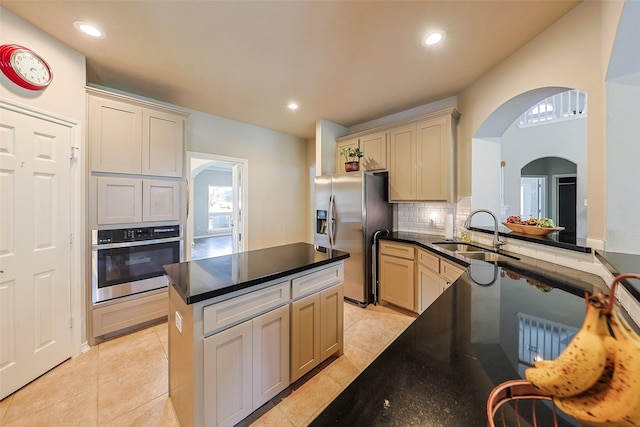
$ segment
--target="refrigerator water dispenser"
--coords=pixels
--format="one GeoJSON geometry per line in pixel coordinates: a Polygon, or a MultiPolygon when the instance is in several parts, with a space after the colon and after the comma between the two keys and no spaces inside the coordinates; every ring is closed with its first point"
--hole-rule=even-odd
{"type": "Polygon", "coordinates": [[[325,210],[317,210],[316,213],[316,233],[319,234],[327,234],[327,211],[325,210]]]}

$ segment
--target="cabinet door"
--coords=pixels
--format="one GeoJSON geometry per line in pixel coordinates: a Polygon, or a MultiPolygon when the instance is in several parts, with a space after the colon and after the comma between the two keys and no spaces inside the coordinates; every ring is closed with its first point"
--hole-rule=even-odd
{"type": "Polygon", "coordinates": [[[416,200],[416,126],[411,125],[392,129],[389,133],[390,138],[389,161],[389,197],[391,201],[416,200]]]}
{"type": "Polygon", "coordinates": [[[140,174],[141,170],[142,112],[142,108],[125,103],[93,96],[89,96],[89,144],[91,151],[91,171],[140,174]]]}
{"type": "Polygon", "coordinates": [[[450,201],[451,196],[449,190],[452,183],[452,149],[450,140],[447,133],[447,122],[451,121],[445,117],[420,122],[417,126],[417,133],[416,156],[418,162],[417,167],[417,190],[416,199],[424,200],[450,201]]]}
{"type": "Polygon", "coordinates": [[[415,298],[414,261],[382,255],[380,257],[380,298],[385,301],[412,311],[416,311],[415,298]]]}
{"type": "Polygon", "coordinates": [[[421,313],[429,307],[445,289],[446,283],[444,279],[422,264],[418,264],[418,312],[421,313]]]}
{"type": "Polygon", "coordinates": [[[316,293],[291,303],[291,382],[294,382],[312,369],[320,363],[320,293],[316,293]]]}
{"type": "Polygon", "coordinates": [[[346,140],[345,141],[337,142],[336,147],[336,173],[345,173],[345,167],[344,165],[347,161],[344,156],[341,155],[341,149],[347,147],[353,149],[360,148],[359,140],[356,138],[352,139],[346,140]]]}
{"type": "Polygon", "coordinates": [[[343,285],[341,284],[324,290],[320,292],[320,341],[321,355],[320,360],[322,361],[334,354],[342,355],[343,345],[343,312],[344,306],[343,285]]]}
{"type": "Polygon", "coordinates": [[[455,282],[464,271],[463,267],[441,260],[441,274],[448,286],[455,282]]]}
{"type": "Polygon", "coordinates": [[[387,136],[386,132],[378,132],[373,134],[361,137],[360,140],[360,146],[363,153],[363,158],[361,159],[361,163],[365,170],[382,170],[387,169],[387,136]]]}
{"type": "Polygon", "coordinates": [[[203,349],[204,377],[204,402],[203,400],[205,426],[233,426],[253,412],[252,399],[252,321],[250,320],[204,339],[203,349]]]}
{"type": "Polygon", "coordinates": [[[155,175],[173,177],[182,177],[184,121],[182,117],[168,113],[151,109],[144,109],[143,113],[142,144],[142,174],[149,175],[155,175]]]}
{"type": "Polygon", "coordinates": [[[143,207],[142,216],[144,222],[179,220],[180,211],[179,207],[180,203],[180,185],[179,181],[149,180],[144,179],[143,182],[143,193],[142,203],[143,207]]]}
{"type": "Polygon", "coordinates": [[[126,223],[134,223],[142,221],[142,180],[134,178],[97,177],[97,223],[100,225],[126,223]]]}
{"type": "Polygon", "coordinates": [[[290,375],[289,368],[289,330],[290,324],[289,319],[289,304],[252,319],[253,322],[253,410],[257,409],[269,400],[288,387],[290,375]]]}

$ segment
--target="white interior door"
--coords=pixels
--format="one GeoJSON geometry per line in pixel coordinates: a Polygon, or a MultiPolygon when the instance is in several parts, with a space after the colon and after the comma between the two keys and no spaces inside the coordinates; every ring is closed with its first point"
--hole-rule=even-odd
{"type": "Polygon", "coordinates": [[[233,253],[242,252],[244,244],[243,239],[243,209],[242,196],[243,192],[242,167],[242,163],[234,163],[232,167],[233,197],[233,204],[234,206],[232,224],[232,241],[233,253]]]}
{"type": "Polygon", "coordinates": [[[71,356],[71,248],[70,241],[71,195],[70,168],[71,128],[45,119],[0,108],[0,192],[2,199],[0,209],[0,400],[71,356]]]}
{"type": "Polygon", "coordinates": [[[539,218],[546,217],[546,177],[521,177],[521,208],[520,213],[524,220],[530,218],[528,217],[539,218]]]}

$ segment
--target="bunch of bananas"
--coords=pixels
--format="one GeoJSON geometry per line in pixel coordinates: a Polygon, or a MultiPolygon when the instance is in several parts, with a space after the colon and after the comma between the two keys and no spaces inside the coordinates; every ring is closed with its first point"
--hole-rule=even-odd
{"type": "Polygon", "coordinates": [[[534,367],[526,369],[525,374],[528,381],[537,388],[552,397],[557,407],[567,414],[584,423],[595,426],[640,426],[640,338],[622,316],[617,306],[604,310],[609,303],[602,294],[589,298],[585,319],[581,328],[567,347],[555,360],[536,361],[534,367]]]}

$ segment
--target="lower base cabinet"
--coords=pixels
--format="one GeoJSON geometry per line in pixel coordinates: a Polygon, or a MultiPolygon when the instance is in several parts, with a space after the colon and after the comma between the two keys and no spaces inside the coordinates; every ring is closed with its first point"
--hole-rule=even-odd
{"type": "Polygon", "coordinates": [[[234,426],[289,386],[302,375],[333,354],[340,356],[343,352],[343,297],[344,261],[329,264],[297,273],[262,284],[258,289],[228,298],[210,299],[187,304],[176,286],[169,286],[169,395],[179,422],[184,426],[234,426]]]}
{"type": "Polygon", "coordinates": [[[284,389],[289,385],[289,306],[284,306],[230,328],[204,339],[204,381],[204,418],[206,426],[231,426],[235,425],[284,389]]]}
{"type": "Polygon", "coordinates": [[[385,241],[381,241],[380,246],[379,266],[380,299],[387,302],[402,308],[412,311],[416,311],[415,290],[415,267],[414,263],[415,251],[413,246],[407,244],[385,241]]]}
{"type": "Polygon", "coordinates": [[[418,264],[418,312],[421,313],[433,303],[447,287],[447,282],[440,276],[421,264],[418,264]]]}
{"type": "Polygon", "coordinates": [[[295,381],[335,353],[342,354],[343,334],[343,285],[340,284],[292,302],[291,307],[291,382],[295,381]]]}
{"type": "Polygon", "coordinates": [[[422,249],[418,249],[417,276],[417,293],[418,313],[422,313],[464,272],[463,268],[447,261],[429,252],[422,249]]]}
{"type": "Polygon", "coordinates": [[[128,298],[121,298],[112,303],[106,303],[92,309],[91,314],[92,320],[91,337],[96,338],[134,326],[160,319],[167,316],[168,312],[167,305],[168,299],[166,291],[153,291],[147,293],[143,296],[139,296],[128,298]]]}
{"type": "Polygon", "coordinates": [[[380,244],[379,255],[379,266],[380,300],[417,313],[422,313],[464,272],[464,268],[448,261],[431,252],[413,245],[382,240],[380,244]]]}

